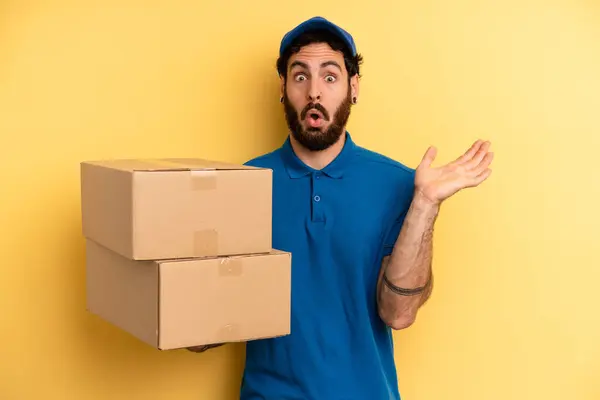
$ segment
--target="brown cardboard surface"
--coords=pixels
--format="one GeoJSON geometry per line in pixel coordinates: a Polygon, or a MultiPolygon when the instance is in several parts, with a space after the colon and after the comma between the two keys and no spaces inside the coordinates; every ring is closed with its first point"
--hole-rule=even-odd
{"type": "Polygon", "coordinates": [[[274,250],[268,253],[236,256],[154,261],[137,261],[126,258],[90,240],[86,240],[86,258],[87,310],[152,346],[162,350],[175,349],[217,343],[245,341],[286,335],[290,333],[291,293],[291,253],[274,250]]]}
{"type": "Polygon", "coordinates": [[[81,191],[83,235],[127,258],[137,260],[148,260],[260,253],[266,253],[271,250],[272,170],[199,159],[133,159],[119,160],[90,161],[81,163],[81,191]]]}

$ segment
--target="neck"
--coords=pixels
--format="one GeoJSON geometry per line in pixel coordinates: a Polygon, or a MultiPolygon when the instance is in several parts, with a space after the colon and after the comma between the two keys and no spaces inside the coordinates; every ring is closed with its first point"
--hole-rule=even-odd
{"type": "Polygon", "coordinates": [[[346,138],[346,134],[342,134],[336,143],[324,150],[320,151],[313,151],[309,150],[303,146],[290,134],[290,142],[295,153],[300,160],[313,169],[320,170],[324,168],[334,160],[341,152],[344,146],[346,138]]]}

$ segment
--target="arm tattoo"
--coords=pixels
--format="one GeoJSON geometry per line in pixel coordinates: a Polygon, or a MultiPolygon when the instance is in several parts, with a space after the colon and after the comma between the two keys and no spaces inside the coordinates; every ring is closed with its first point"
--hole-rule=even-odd
{"type": "Polygon", "coordinates": [[[384,272],[383,277],[383,281],[386,286],[394,293],[404,296],[411,296],[418,295],[422,293],[429,287],[431,281],[431,277],[424,286],[410,289],[400,287],[395,285],[388,279],[386,274],[384,272]]]}

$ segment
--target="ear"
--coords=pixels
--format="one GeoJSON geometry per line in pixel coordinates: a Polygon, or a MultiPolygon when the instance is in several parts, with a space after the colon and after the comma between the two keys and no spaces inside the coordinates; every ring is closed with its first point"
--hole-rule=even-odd
{"type": "Polygon", "coordinates": [[[357,74],[350,78],[351,93],[351,97],[352,99],[356,98],[357,102],[359,98],[359,83],[358,74],[357,74]]]}
{"type": "Polygon", "coordinates": [[[280,98],[283,98],[285,94],[285,77],[282,75],[280,75],[280,98]]]}

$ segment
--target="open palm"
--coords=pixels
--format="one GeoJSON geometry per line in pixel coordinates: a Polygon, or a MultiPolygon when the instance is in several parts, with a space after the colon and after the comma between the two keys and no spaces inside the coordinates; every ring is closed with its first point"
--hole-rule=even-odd
{"type": "Polygon", "coordinates": [[[415,183],[415,188],[418,193],[434,204],[438,204],[462,189],[477,186],[487,179],[491,173],[490,165],[493,158],[493,153],[489,152],[490,142],[487,141],[477,140],[464,154],[451,163],[435,168],[431,167],[437,152],[435,147],[429,147],[416,170],[415,183]]]}

